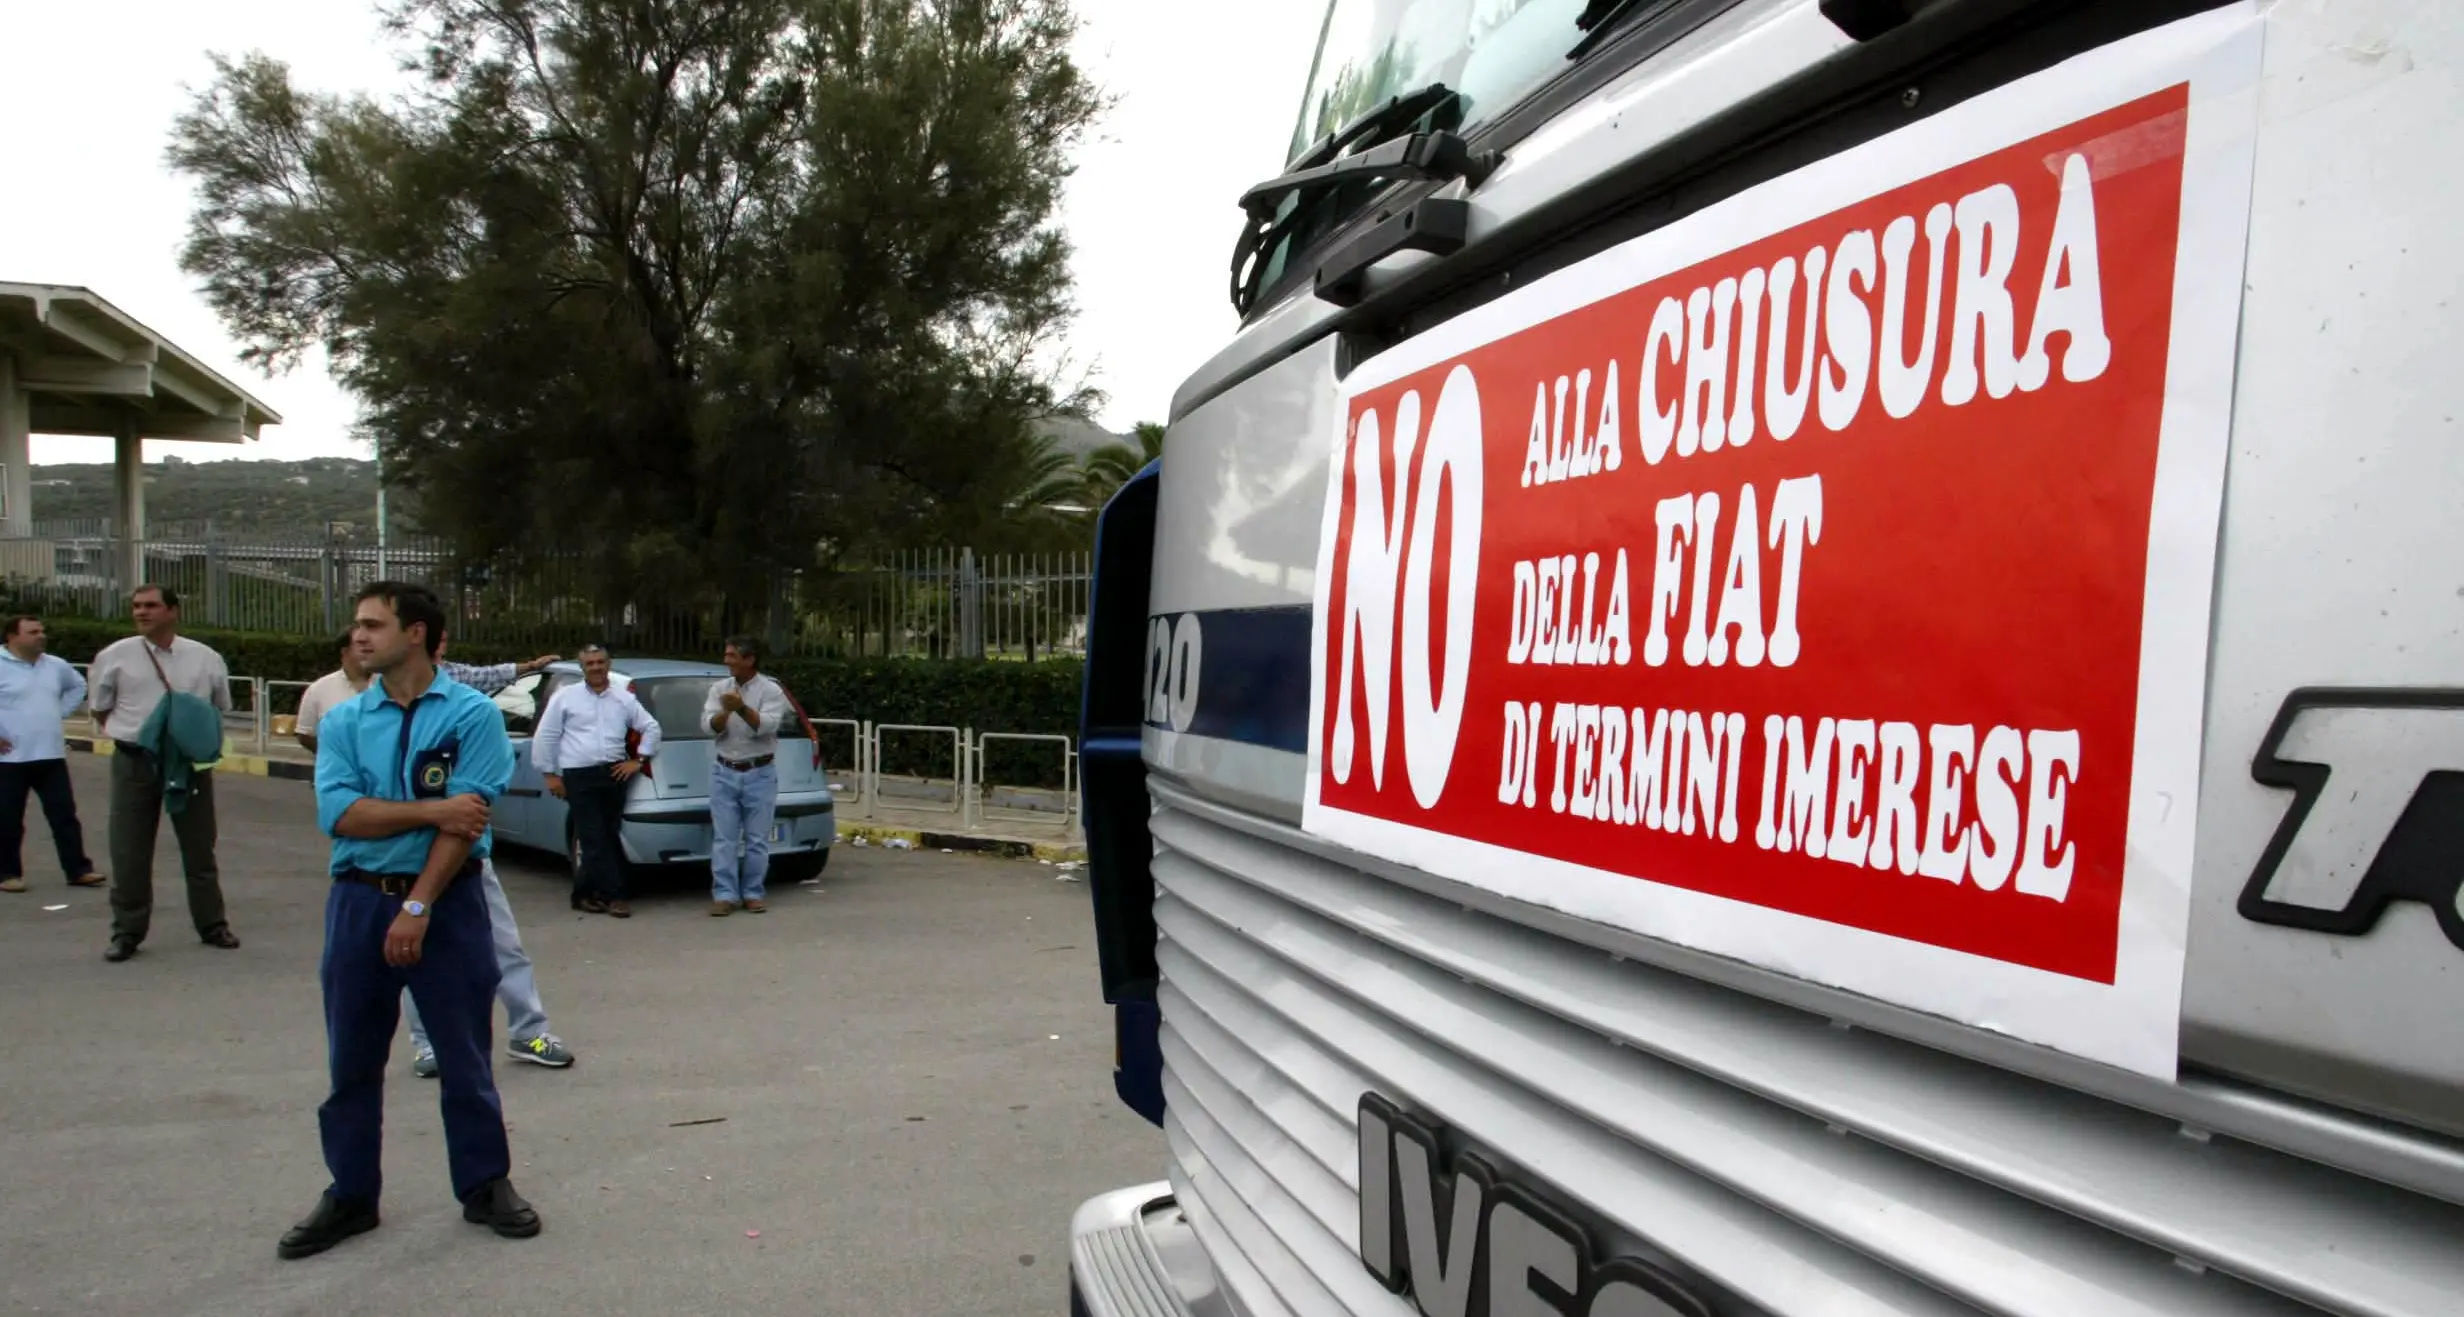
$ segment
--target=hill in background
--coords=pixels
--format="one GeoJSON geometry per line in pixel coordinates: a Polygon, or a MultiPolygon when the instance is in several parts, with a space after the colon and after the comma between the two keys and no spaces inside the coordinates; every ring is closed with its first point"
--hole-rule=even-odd
{"type": "MultiPolygon", "coordinates": [[[[359,531],[374,533],[377,479],[373,460],[333,457],[294,461],[240,460],[189,462],[175,456],[145,464],[145,514],[148,525],[211,523],[216,531],[234,536],[322,534],[329,521],[349,523],[359,531]]],[[[32,512],[36,524],[107,519],[114,514],[114,473],[111,464],[58,464],[33,467],[32,512]]],[[[389,499],[388,520],[405,531],[412,525],[406,500],[398,491],[389,499]]]]}
{"type": "Polygon", "coordinates": [[[1057,448],[1074,461],[1111,444],[1126,443],[1134,448],[1136,444],[1131,436],[1110,431],[1092,423],[1068,417],[1059,417],[1045,422],[1040,429],[1054,441],[1057,448]]]}

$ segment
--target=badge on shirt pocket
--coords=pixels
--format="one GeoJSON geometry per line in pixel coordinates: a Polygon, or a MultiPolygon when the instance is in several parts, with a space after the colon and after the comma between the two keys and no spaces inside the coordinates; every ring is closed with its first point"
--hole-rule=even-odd
{"type": "Polygon", "coordinates": [[[452,769],[457,759],[457,747],[450,744],[419,752],[413,758],[411,775],[413,796],[417,799],[440,799],[446,796],[452,769]]]}

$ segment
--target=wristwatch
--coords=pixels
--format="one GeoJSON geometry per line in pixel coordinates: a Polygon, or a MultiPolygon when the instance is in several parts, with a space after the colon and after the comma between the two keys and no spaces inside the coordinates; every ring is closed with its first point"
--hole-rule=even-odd
{"type": "Polygon", "coordinates": [[[405,900],[402,909],[403,913],[412,917],[425,918],[429,913],[429,907],[424,903],[415,899],[405,900]]]}

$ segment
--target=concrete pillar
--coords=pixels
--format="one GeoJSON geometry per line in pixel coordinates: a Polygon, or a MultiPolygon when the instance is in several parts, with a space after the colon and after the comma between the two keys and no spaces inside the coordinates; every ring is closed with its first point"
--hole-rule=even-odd
{"type": "Polygon", "coordinates": [[[32,524],[30,442],[30,400],[18,387],[15,358],[0,350],[0,533],[13,537],[30,536],[32,524]]]}
{"type": "Polygon", "coordinates": [[[115,441],[115,476],[117,517],[119,593],[125,598],[144,578],[144,504],[142,446],[137,420],[133,416],[123,422],[115,441]]]}

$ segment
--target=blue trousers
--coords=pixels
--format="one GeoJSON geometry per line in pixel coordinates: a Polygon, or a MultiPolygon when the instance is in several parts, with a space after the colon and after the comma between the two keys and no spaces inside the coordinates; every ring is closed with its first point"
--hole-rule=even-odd
{"type": "Polygon", "coordinates": [[[384,939],[403,902],[359,882],[334,881],[328,897],[325,946],[320,968],[328,1033],[332,1093],[318,1110],[323,1146],[335,1197],[374,1206],[380,1197],[384,1073],[399,1022],[400,996],[406,988],[420,1006],[439,1064],[440,1100],[453,1193],[459,1201],[487,1182],[510,1174],[510,1155],[491,1059],[492,1006],[499,974],[483,886],[474,874],[454,881],[434,904],[420,962],[408,968],[389,967],[383,958],[384,939]]]}
{"type": "Polygon", "coordinates": [[[765,900],[771,830],[774,822],[778,785],[775,763],[741,772],[716,763],[712,764],[709,794],[713,822],[712,861],[714,901],[765,900]]]}

